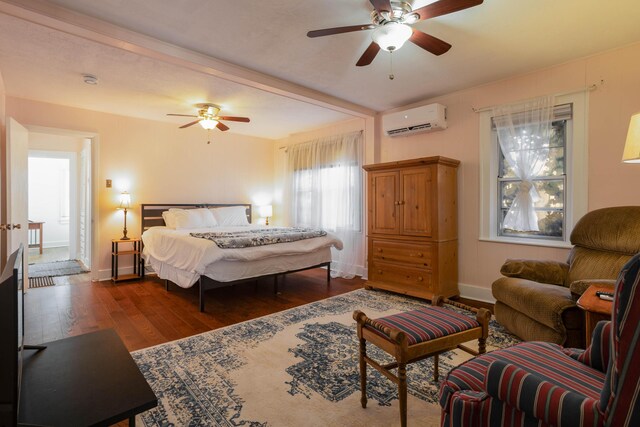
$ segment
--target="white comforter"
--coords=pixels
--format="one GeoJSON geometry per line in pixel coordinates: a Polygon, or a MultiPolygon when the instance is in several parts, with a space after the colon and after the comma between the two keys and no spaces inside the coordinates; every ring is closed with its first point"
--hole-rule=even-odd
{"type": "Polygon", "coordinates": [[[340,250],[343,246],[342,241],[334,235],[328,232],[326,236],[285,243],[281,243],[248,248],[232,249],[221,249],[212,241],[205,239],[192,237],[189,233],[218,232],[229,232],[243,230],[266,228],[263,226],[253,226],[249,227],[222,227],[176,230],[165,227],[152,227],[142,234],[142,238],[144,245],[143,256],[149,255],[156,260],[169,265],[180,270],[200,275],[204,274],[207,265],[220,260],[245,261],[256,260],[286,255],[293,255],[312,252],[321,248],[332,246],[340,250]]]}

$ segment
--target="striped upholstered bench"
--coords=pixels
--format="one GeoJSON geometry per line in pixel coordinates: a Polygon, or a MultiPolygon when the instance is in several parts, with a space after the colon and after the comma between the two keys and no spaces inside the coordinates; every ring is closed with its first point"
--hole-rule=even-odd
{"type": "Polygon", "coordinates": [[[438,382],[438,354],[458,347],[474,355],[485,353],[490,313],[484,309],[477,309],[438,297],[434,301],[433,306],[372,320],[359,310],[352,315],[357,322],[357,330],[359,341],[359,357],[362,407],[366,408],[367,401],[366,388],[366,365],[369,364],[398,385],[401,425],[406,427],[407,404],[406,365],[429,357],[434,357],[434,379],[438,382]],[[366,355],[366,344],[367,340],[396,359],[393,363],[382,365],[366,355]],[[475,313],[475,318],[443,307],[445,303],[475,313]],[[461,344],[474,339],[478,339],[478,352],[461,344]],[[390,371],[395,368],[399,369],[396,376],[390,371]]]}

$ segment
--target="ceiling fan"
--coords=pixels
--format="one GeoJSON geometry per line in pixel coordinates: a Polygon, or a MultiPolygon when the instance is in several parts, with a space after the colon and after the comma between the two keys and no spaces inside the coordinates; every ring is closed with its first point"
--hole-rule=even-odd
{"type": "Polygon", "coordinates": [[[364,30],[374,30],[372,36],[372,42],[357,62],[356,66],[365,66],[370,64],[381,49],[391,52],[398,50],[408,40],[435,55],[442,55],[450,49],[452,45],[410,26],[415,23],[427,19],[437,17],[482,4],[484,0],[440,0],[423,7],[413,10],[411,5],[404,1],[376,0],[369,0],[375,9],[371,14],[371,23],[367,24],[308,31],[307,36],[311,38],[364,30]]]}
{"type": "Polygon", "coordinates": [[[197,115],[173,114],[169,113],[168,116],[193,117],[198,119],[181,126],[180,129],[189,127],[198,123],[205,129],[210,130],[217,128],[221,131],[226,131],[230,129],[221,121],[232,121],[249,123],[250,119],[245,117],[223,116],[218,116],[221,107],[215,104],[207,103],[195,104],[199,110],[197,115]]]}

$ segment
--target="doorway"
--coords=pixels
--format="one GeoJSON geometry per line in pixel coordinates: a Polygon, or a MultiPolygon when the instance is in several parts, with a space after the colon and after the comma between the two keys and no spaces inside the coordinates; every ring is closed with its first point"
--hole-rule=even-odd
{"type": "Polygon", "coordinates": [[[28,218],[29,222],[28,253],[29,268],[31,272],[30,284],[36,287],[54,285],[56,277],[77,275],[91,272],[91,190],[91,138],[40,131],[29,131],[28,171],[28,218]],[[47,278],[41,280],[35,278],[47,278]]]}

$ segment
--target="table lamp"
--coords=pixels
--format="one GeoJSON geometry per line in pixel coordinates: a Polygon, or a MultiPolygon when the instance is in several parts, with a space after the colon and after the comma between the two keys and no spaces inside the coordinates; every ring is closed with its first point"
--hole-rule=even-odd
{"type": "Polygon", "coordinates": [[[128,240],[130,239],[127,235],[126,218],[127,220],[127,209],[131,207],[130,206],[131,202],[130,195],[128,192],[125,191],[121,193],[120,198],[120,203],[119,207],[120,209],[124,209],[124,223],[123,236],[120,240],[128,240]]]}
{"type": "Polygon", "coordinates": [[[269,217],[271,217],[273,213],[272,205],[266,205],[261,207],[260,208],[260,214],[261,216],[266,218],[265,225],[269,225],[269,217]]]}
{"type": "Polygon", "coordinates": [[[624,150],[622,161],[626,163],[640,163],[640,113],[636,113],[631,118],[624,150]]]}

